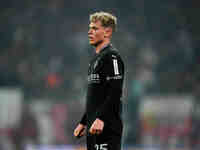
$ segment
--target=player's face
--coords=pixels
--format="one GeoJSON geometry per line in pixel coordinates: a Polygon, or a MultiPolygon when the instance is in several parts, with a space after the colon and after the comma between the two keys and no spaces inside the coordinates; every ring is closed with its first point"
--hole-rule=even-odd
{"type": "Polygon", "coordinates": [[[91,22],[89,26],[88,36],[89,38],[89,43],[94,46],[97,46],[103,42],[104,42],[105,36],[105,28],[102,26],[100,21],[96,21],[98,22],[91,22]]]}

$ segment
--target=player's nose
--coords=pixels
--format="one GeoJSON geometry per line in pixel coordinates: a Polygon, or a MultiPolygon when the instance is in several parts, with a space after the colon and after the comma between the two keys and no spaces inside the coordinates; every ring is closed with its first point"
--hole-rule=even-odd
{"type": "Polygon", "coordinates": [[[88,31],[88,35],[92,34],[92,30],[90,28],[88,31]]]}

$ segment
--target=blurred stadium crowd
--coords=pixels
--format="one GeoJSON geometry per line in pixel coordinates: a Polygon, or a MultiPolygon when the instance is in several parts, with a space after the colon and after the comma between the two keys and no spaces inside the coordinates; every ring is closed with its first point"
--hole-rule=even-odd
{"type": "MultiPolygon", "coordinates": [[[[40,121],[46,117],[38,115],[39,107],[51,107],[51,116],[55,122],[54,126],[57,126],[56,135],[59,140],[52,142],[55,144],[77,144],[72,136],[73,129],[84,108],[84,99],[87,87],[86,83],[88,62],[93,52],[93,48],[88,43],[87,35],[89,14],[98,11],[102,10],[110,12],[114,14],[118,17],[118,31],[114,34],[113,41],[113,45],[117,47],[125,61],[126,69],[126,77],[124,89],[125,92],[124,97],[124,112],[125,130],[124,143],[128,145],[140,144],[141,140],[141,126],[139,111],[139,105],[144,96],[151,95],[167,96],[174,95],[189,95],[194,97],[194,104],[197,108],[192,109],[192,115],[190,119],[195,121],[192,125],[190,134],[195,128],[199,128],[198,117],[193,119],[196,109],[198,110],[198,99],[200,95],[199,72],[199,59],[200,55],[199,50],[200,46],[199,41],[200,33],[198,16],[200,9],[200,2],[194,0],[190,1],[182,0],[156,0],[150,1],[138,0],[116,1],[112,0],[106,1],[99,1],[79,0],[75,1],[53,0],[6,0],[0,6],[0,42],[0,85],[1,89],[14,88],[21,88],[23,95],[23,108],[21,120],[16,130],[12,131],[12,135],[8,135],[17,146],[24,144],[24,137],[30,137],[39,143],[36,134],[37,127],[35,119],[30,110],[34,110],[40,121]],[[67,129],[62,131],[59,123],[63,124],[63,120],[67,122],[67,129]],[[60,134],[66,132],[65,136],[60,134]],[[23,142],[20,142],[20,136],[23,142]]],[[[194,135],[196,140],[198,135],[194,135]]],[[[3,131],[1,134],[5,135],[3,131]]]]}

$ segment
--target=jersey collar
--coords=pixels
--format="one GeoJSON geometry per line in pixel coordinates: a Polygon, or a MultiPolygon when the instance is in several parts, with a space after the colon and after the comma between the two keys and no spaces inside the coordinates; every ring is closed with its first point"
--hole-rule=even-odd
{"type": "Polygon", "coordinates": [[[113,46],[111,45],[113,44],[109,43],[105,45],[100,49],[99,53],[96,53],[96,55],[100,54],[101,53],[108,47],[113,46]]]}

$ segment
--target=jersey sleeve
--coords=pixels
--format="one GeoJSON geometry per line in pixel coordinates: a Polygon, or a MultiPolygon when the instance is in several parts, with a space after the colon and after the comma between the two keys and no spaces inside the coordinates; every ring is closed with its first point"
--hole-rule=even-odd
{"type": "Polygon", "coordinates": [[[106,115],[110,113],[111,108],[115,107],[113,106],[117,104],[118,104],[120,99],[122,95],[122,90],[124,74],[124,66],[123,62],[120,57],[112,54],[113,55],[109,55],[104,62],[103,66],[101,70],[104,77],[104,81],[106,85],[106,99],[104,103],[100,106],[96,113],[96,118],[98,118],[104,121],[106,117],[106,115]]]}

